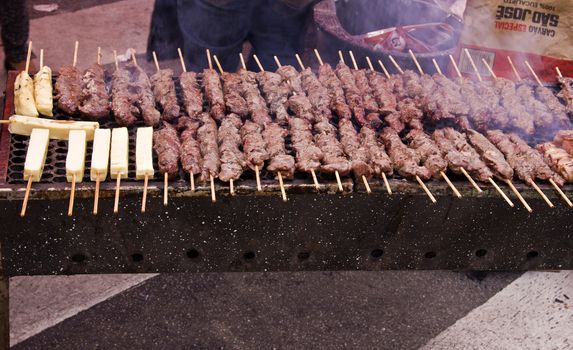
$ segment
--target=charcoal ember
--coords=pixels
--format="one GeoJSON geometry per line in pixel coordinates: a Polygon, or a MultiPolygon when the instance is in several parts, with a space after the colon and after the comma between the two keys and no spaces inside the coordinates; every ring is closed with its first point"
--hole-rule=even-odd
{"type": "Polygon", "coordinates": [[[109,95],[106,87],[105,78],[105,71],[103,66],[98,64],[94,64],[85,71],[82,77],[82,101],[79,110],[82,115],[90,119],[96,120],[108,117],[110,113],[110,108],[109,95]]]}
{"type": "Polygon", "coordinates": [[[224,118],[218,131],[218,144],[220,155],[221,167],[220,165],[219,179],[223,181],[235,180],[239,179],[247,165],[247,162],[243,153],[241,150],[242,141],[240,133],[240,130],[242,126],[242,120],[238,115],[231,113],[224,118]]]}
{"type": "Polygon", "coordinates": [[[170,179],[174,179],[177,175],[179,170],[178,161],[179,163],[181,145],[177,131],[172,125],[166,122],[163,122],[162,128],[154,131],[153,136],[153,146],[158,158],[158,171],[163,174],[167,173],[170,179]]]}
{"type": "Polygon", "coordinates": [[[82,76],[80,72],[76,67],[70,66],[64,66],[59,69],[55,85],[55,91],[56,93],[55,98],[58,104],[59,109],[68,114],[77,114],[78,110],[81,105],[82,93],[82,76]]]}
{"type": "Polygon", "coordinates": [[[205,95],[205,99],[208,101],[211,116],[217,120],[217,121],[221,121],[225,116],[225,102],[224,95],[219,75],[215,70],[211,69],[204,69],[202,82],[205,95]]]}
{"type": "Polygon", "coordinates": [[[201,154],[203,160],[200,179],[204,183],[210,180],[211,177],[215,178],[218,176],[221,163],[218,146],[218,135],[217,137],[218,130],[216,122],[209,113],[202,113],[199,118],[202,124],[197,131],[197,137],[201,154]]]}
{"type": "Polygon", "coordinates": [[[203,96],[200,88],[197,81],[197,74],[194,72],[183,72],[180,76],[180,82],[184,109],[189,117],[197,117],[203,110],[203,96]]]}
{"type": "Polygon", "coordinates": [[[173,70],[169,69],[161,69],[151,76],[152,89],[155,101],[163,109],[162,118],[167,121],[172,121],[178,118],[180,113],[180,109],[177,98],[173,76],[173,70]]]}
{"type": "Polygon", "coordinates": [[[264,162],[269,159],[269,154],[266,149],[266,145],[262,135],[263,127],[257,123],[247,120],[243,125],[240,132],[241,132],[242,145],[244,153],[246,157],[247,164],[252,170],[256,170],[256,168],[262,169],[264,162]]]}

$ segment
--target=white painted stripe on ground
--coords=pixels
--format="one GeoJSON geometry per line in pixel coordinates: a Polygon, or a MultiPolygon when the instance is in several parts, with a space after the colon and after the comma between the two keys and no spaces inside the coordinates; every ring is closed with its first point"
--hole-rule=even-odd
{"type": "Polygon", "coordinates": [[[157,274],[115,274],[113,275],[88,275],[66,276],[36,276],[16,277],[10,278],[10,342],[12,346],[89,308],[112,297],[117,294],[137,285],[157,274]]]}
{"type": "Polygon", "coordinates": [[[555,349],[573,349],[573,271],[562,271],[557,273],[551,272],[527,272],[498,293],[485,303],[471,311],[468,315],[458,321],[420,349],[426,350],[457,349],[469,350],[474,349],[502,350],[555,349]]]}

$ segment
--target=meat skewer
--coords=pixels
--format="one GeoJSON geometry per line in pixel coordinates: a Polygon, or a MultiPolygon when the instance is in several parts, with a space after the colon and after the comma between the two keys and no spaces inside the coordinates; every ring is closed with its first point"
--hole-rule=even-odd
{"type": "Polygon", "coordinates": [[[81,97],[82,93],[81,84],[81,76],[80,71],[76,68],[77,60],[77,56],[79,43],[76,40],[74,49],[73,62],[71,66],[62,66],[59,70],[59,74],[55,84],[56,98],[59,108],[66,113],[72,115],[76,114],[81,103],[81,97]]]}
{"type": "Polygon", "coordinates": [[[168,204],[167,200],[168,182],[169,178],[173,179],[178,175],[179,169],[178,163],[180,158],[180,152],[181,146],[177,130],[169,123],[163,120],[163,128],[153,131],[153,148],[157,155],[158,159],[158,168],[159,172],[164,174],[164,205],[168,204]]]}
{"type": "Polygon", "coordinates": [[[101,48],[98,47],[96,63],[89,68],[85,70],[81,80],[82,95],[81,98],[81,105],[77,108],[82,115],[94,120],[108,117],[110,112],[109,94],[106,87],[105,76],[105,72],[104,68],[101,64],[101,48]]]}
{"type": "MultiPolygon", "coordinates": [[[[502,190],[496,182],[494,181],[492,177],[489,177],[488,180],[494,187],[506,202],[512,207],[514,207],[513,203],[509,198],[502,190]]],[[[450,59],[451,62],[456,72],[457,76],[461,79],[462,75],[457,64],[452,55],[449,55],[450,59]]]]}
{"type": "Polygon", "coordinates": [[[209,105],[211,114],[213,118],[218,121],[222,120],[225,116],[225,102],[223,90],[219,75],[213,68],[212,60],[209,49],[206,50],[209,68],[203,70],[203,79],[202,81],[206,99],[209,105]]]}
{"type": "MultiPolygon", "coordinates": [[[[341,171],[344,175],[350,171],[350,165],[336,136],[336,130],[326,119],[315,124],[315,129],[318,129],[319,133],[316,137],[317,143],[324,153],[326,166],[323,166],[322,169],[330,172],[334,171],[340,193],[344,190],[340,179],[341,171]]],[[[329,65],[325,65],[317,49],[313,49],[320,65],[319,70],[319,82],[327,87],[330,98],[330,108],[336,112],[340,118],[351,118],[352,114],[349,108],[346,104],[343,94],[337,78],[329,65]]]]}
{"type": "Polygon", "coordinates": [[[264,163],[269,157],[267,150],[266,152],[264,141],[261,134],[263,128],[266,122],[271,122],[265,102],[260,93],[254,77],[247,70],[246,64],[242,53],[239,54],[242,68],[246,75],[243,79],[247,102],[253,122],[246,121],[241,131],[244,152],[246,153],[247,163],[255,172],[257,187],[257,191],[262,191],[260,176],[260,168],[264,167],[264,163]]]}
{"type": "MultiPolygon", "coordinates": [[[[293,176],[295,164],[294,158],[286,153],[284,142],[284,137],[289,133],[276,122],[273,122],[265,125],[262,135],[269,153],[270,163],[267,167],[268,170],[277,174],[281,191],[282,198],[285,202],[288,200],[286,194],[283,181],[283,177],[281,172],[285,172],[287,177],[291,178],[293,176]]],[[[262,74],[266,72],[265,71],[257,56],[253,55],[254,58],[262,74]]]]}
{"type": "Polygon", "coordinates": [[[309,117],[312,106],[310,101],[306,96],[303,90],[302,83],[295,68],[291,66],[288,70],[282,66],[277,56],[273,56],[278,67],[278,71],[283,71],[283,76],[291,87],[293,95],[289,99],[288,104],[295,114],[297,118],[288,118],[293,146],[296,152],[296,165],[299,170],[311,173],[316,189],[320,189],[315,170],[319,168],[324,157],[323,153],[314,143],[309,119],[313,121],[313,118],[309,117]],[[293,84],[291,79],[296,79],[297,83],[293,84]]]}
{"type": "MultiPolygon", "coordinates": [[[[570,182],[573,181],[573,158],[564,150],[553,144],[555,143],[547,142],[542,144],[537,145],[536,148],[543,156],[547,164],[558,174],[566,181],[570,182]]],[[[549,180],[558,191],[561,196],[570,207],[573,207],[573,203],[569,199],[557,185],[551,177],[549,180]]]]}
{"type": "Polygon", "coordinates": [[[178,126],[181,130],[181,149],[180,153],[182,168],[189,173],[190,181],[191,191],[195,191],[195,175],[201,174],[202,159],[197,138],[197,130],[199,127],[199,121],[195,120],[202,111],[203,105],[202,93],[197,85],[195,72],[187,72],[181,49],[177,48],[183,72],[180,77],[180,81],[182,88],[185,108],[189,117],[179,119],[178,126]]]}
{"type": "MultiPolygon", "coordinates": [[[[234,186],[234,180],[239,179],[246,165],[246,161],[244,155],[240,150],[241,143],[240,130],[242,123],[240,116],[231,111],[222,121],[218,131],[218,144],[220,153],[221,167],[219,174],[219,179],[223,181],[229,181],[230,191],[230,195],[235,195],[234,186]]],[[[239,75],[226,74],[223,70],[221,65],[216,55],[213,58],[223,78],[225,88],[227,107],[231,106],[230,110],[234,111],[244,110],[248,114],[246,101],[242,100],[245,104],[241,108],[236,102],[234,107],[228,103],[231,101],[241,101],[242,98],[239,94],[240,87],[241,81],[239,75]],[[229,93],[237,94],[233,99],[229,99],[229,93]],[[232,79],[232,86],[228,86],[232,79]]]]}
{"type": "Polygon", "coordinates": [[[211,190],[211,198],[214,203],[216,200],[216,196],[214,180],[219,174],[221,162],[218,144],[218,131],[216,122],[209,113],[202,113],[199,118],[202,124],[197,131],[197,139],[199,143],[199,147],[203,161],[201,169],[201,181],[205,183],[210,180],[211,190]]]}
{"type": "Polygon", "coordinates": [[[173,79],[173,70],[169,69],[160,69],[156,53],[153,51],[152,53],[157,72],[151,76],[152,89],[155,101],[162,109],[162,119],[171,122],[179,117],[180,109],[175,90],[175,85],[173,79]]]}
{"type": "Polygon", "coordinates": [[[183,73],[180,76],[180,82],[182,90],[184,108],[190,118],[195,118],[203,111],[203,96],[200,88],[197,82],[197,73],[190,71],[189,73],[186,68],[182,53],[180,48],[178,48],[178,52],[183,73]]]}
{"type": "MultiPolygon", "coordinates": [[[[421,152],[426,154],[424,156],[424,162],[428,161],[435,164],[446,165],[439,173],[444,179],[457,197],[461,199],[461,194],[444,172],[447,166],[447,162],[441,157],[441,153],[439,149],[435,143],[420,129],[421,133],[413,133],[412,140],[415,146],[417,144],[421,147],[415,147],[418,149],[424,149],[426,150],[421,152]]],[[[425,75],[422,68],[412,50],[410,48],[409,53],[413,60],[421,76],[425,75]]]]}

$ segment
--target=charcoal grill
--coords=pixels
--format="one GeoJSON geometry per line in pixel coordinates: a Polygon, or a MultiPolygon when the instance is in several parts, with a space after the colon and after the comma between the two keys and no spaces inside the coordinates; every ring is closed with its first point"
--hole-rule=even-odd
{"type": "MultiPolygon", "coordinates": [[[[140,214],[142,183],[134,181],[134,172],[123,182],[119,214],[112,213],[115,182],[102,182],[99,215],[92,215],[94,184],[88,176],[77,187],[74,217],[66,216],[70,186],[65,180],[66,141],[51,141],[44,175],[40,183],[34,183],[26,217],[21,219],[19,211],[25,188],[22,173],[28,137],[10,135],[5,125],[0,135],[0,215],[3,227],[1,246],[3,276],[99,273],[244,271],[360,270],[409,269],[496,270],[573,269],[573,210],[565,205],[549,186],[539,185],[557,206],[552,209],[530,188],[522,184],[515,184],[534,209],[532,215],[516,203],[516,208],[510,208],[490,185],[481,185],[485,192],[478,194],[464,178],[449,175],[464,197],[458,200],[444,182],[430,181],[428,186],[438,201],[433,205],[418,185],[396,177],[389,179],[394,194],[388,195],[382,181],[372,179],[371,186],[373,193],[367,194],[361,184],[349,178],[343,178],[344,193],[339,193],[334,178],[320,175],[321,191],[316,190],[309,176],[299,175],[285,185],[290,200],[282,202],[278,183],[268,174],[263,174],[263,192],[257,192],[253,174],[246,174],[236,185],[237,196],[229,196],[227,184],[217,183],[218,202],[209,201],[209,187],[199,186],[196,192],[191,192],[188,179],[182,173],[180,179],[170,182],[170,205],[164,208],[161,199],[162,181],[150,181],[146,214],[140,214]]],[[[11,71],[8,76],[4,120],[13,112],[13,83],[17,73],[11,71]]],[[[134,140],[132,134],[130,160],[133,165],[134,140]]],[[[89,174],[90,147],[88,147],[86,174],[89,174]]],[[[569,185],[563,189],[571,193],[573,187],[569,185]]],[[[111,121],[101,127],[114,126],[111,121]]]]}

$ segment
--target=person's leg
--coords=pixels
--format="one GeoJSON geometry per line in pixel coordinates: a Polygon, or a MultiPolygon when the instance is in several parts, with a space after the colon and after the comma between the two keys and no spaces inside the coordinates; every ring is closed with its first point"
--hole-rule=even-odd
{"type": "Polygon", "coordinates": [[[177,0],[156,0],[154,6],[151,21],[147,47],[147,60],[152,61],[152,52],[155,51],[159,59],[172,59],[178,57],[177,48],[183,48],[183,39],[179,28],[177,14],[177,0]]]}
{"type": "MultiPolygon", "coordinates": [[[[277,67],[273,57],[275,54],[280,60],[282,64],[287,64],[296,65],[295,53],[301,53],[304,48],[304,36],[306,28],[307,19],[310,14],[311,6],[307,5],[312,1],[299,1],[300,5],[296,6],[288,5],[286,1],[277,1],[267,0],[264,6],[259,6],[254,10],[253,19],[253,24],[248,39],[252,43],[254,52],[259,58],[265,69],[274,71],[277,67]]],[[[251,58],[249,61],[249,69],[259,70],[251,58]]]]}
{"type": "Polygon", "coordinates": [[[25,0],[0,0],[0,15],[1,37],[6,57],[6,64],[12,66],[6,68],[14,68],[17,64],[25,61],[27,52],[27,44],[29,33],[29,20],[25,0]]]}
{"type": "Polygon", "coordinates": [[[232,71],[237,68],[243,43],[248,33],[250,24],[252,8],[256,5],[257,1],[231,0],[178,0],[178,21],[184,40],[184,54],[189,70],[199,71],[207,66],[205,49],[209,48],[212,54],[217,55],[225,71],[232,71]]]}

